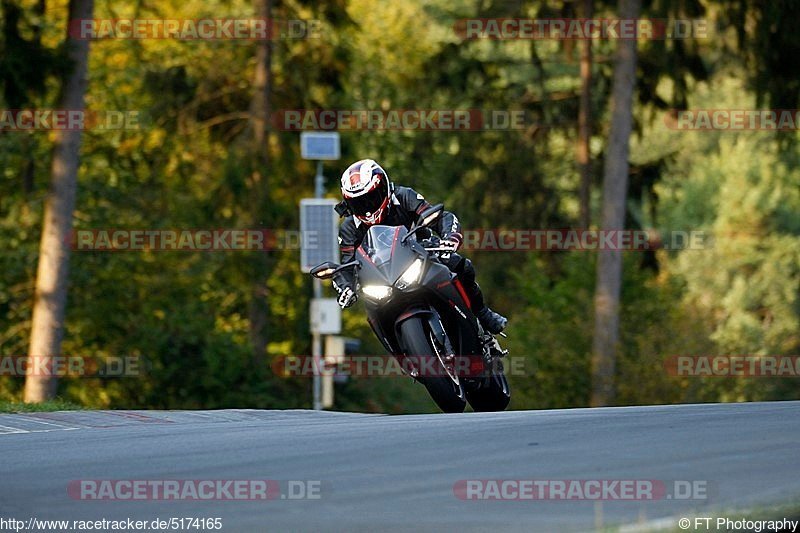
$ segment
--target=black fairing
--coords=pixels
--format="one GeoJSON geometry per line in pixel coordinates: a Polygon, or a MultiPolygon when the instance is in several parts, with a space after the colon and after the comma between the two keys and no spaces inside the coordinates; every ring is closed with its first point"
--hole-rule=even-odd
{"type": "Polygon", "coordinates": [[[478,323],[454,274],[424,249],[413,236],[405,243],[401,242],[408,231],[403,225],[398,227],[377,225],[370,228],[357,252],[356,257],[360,264],[358,278],[360,286],[380,285],[392,287],[391,296],[378,301],[362,292],[369,323],[375,333],[389,352],[395,355],[401,355],[405,352],[398,341],[397,330],[402,321],[413,316],[425,316],[429,320],[431,332],[439,338],[443,328],[450,340],[455,355],[480,355],[482,351],[478,323]],[[404,288],[398,286],[398,279],[418,258],[423,262],[421,280],[404,288]]]}

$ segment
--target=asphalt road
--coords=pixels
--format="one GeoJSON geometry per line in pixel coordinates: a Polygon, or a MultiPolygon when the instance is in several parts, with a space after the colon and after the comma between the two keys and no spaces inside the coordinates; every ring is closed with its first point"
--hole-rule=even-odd
{"type": "MultiPolygon", "coordinates": [[[[222,531],[340,531],[415,530],[593,531],[598,525],[649,524],[675,525],[681,516],[716,516],[726,510],[800,500],[800,402],[783,402],[507,412],[487,414],[388,416],[302,411],[213,411],[193,412],[115,411],[0,415],[0,519],[143,520],[196,517],[222,519],[222,531]],[[627,500],[539,500],[509,501],[462,499],[465,480],[644,480],[664,486],[672,498],[627,500]],[[85,500],[75,487],[79,480],[93,480],[95,491],[103,480],[272,480],[268,501],[85,500]],[[695,482],[697,500],[676,500],[674,480],[695,482]],[[290,499],[303,489],[311,492],[314,499],[290,499]]],[[[489,483],[472,486],[470,495],[492,495],[489,483]]],[[[115,484],[116,496],[128,494],[115,484]]],[[[221,488],[214,495],[227,496],[221,488]]]]}

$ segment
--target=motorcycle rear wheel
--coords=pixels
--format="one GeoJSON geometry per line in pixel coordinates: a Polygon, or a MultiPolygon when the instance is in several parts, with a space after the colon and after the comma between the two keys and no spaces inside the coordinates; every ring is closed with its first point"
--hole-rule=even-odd
{"type": "Polygon", "coordinates": [[[467,398],[471,406],[475,412],[493,412],[505,410],[510,401],[510,390],[506,376],[501,372],[491,374],[488,383],[484,383],[479,389],[467,393],[467,398]]]}

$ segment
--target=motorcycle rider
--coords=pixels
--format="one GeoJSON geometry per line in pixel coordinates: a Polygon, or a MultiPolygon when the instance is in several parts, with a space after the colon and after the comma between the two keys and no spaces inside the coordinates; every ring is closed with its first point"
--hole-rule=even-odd
{"type": "MultiPolygon", "coordinates": [[[[411,188],[393,185],[382,167],[373,159],[364,159],[351,164],[341,176],[341,192],[344,199],[335,209],[342,216],[346,216],[339,229],[339,243],[343,263],[351,262],[369,227],[376,224],[411,227],[421,213],[432,205],[411,188]]],[[[433,228],[442,239],[439,246],[450,249],[441,256],[442,262],[458,276],[470,301],[472,309],[485,330],[493,334],[499,333],[506,327],[507,319],[486,306],[481,290],[475,280],[475,270],[470,260],[456,253],[463,240],[460,223],[455,215],[448,211],[443,211],[433,228]]],[[[333,285],[338,294],[338,303],[344,309],[357,301],[354,273],[351,269],[337,273],[333,280],[333,285]]]]}

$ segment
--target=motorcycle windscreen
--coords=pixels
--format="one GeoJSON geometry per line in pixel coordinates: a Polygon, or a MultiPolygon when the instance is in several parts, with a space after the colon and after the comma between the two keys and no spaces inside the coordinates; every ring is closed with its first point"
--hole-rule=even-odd
{"type": "Polygon", "coordinates": [[[394,247],[399,240],[403,238],[408,232],[406,228],[401,226],[397,227],[380,225],[376,225],[369,228],[363,243],[362,247],[367,254],[376,266],[379,267],[390,261],[394,247]]]}

